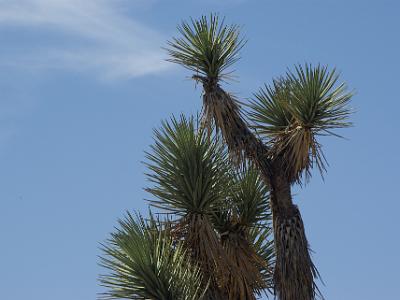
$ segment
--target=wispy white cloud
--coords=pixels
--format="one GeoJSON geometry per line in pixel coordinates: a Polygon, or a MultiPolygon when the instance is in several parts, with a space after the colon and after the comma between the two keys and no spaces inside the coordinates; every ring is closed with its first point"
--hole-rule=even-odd
{"type": "Polygon", "coordinates": [[[16,136],[21,129],[20,120],[33,111],[40,100],[33,91],[36,86],[36,75],[45,71],[45,75],[38,82],[52,74],[51,70],[63,70],[86,73],[96,79],[125,79],[150,74],[160,73],[172,66],[165,61],[165,54],[160,47],[165,44],[166,37],[132,18],[127,15],[128,9],[148,9],[154,0],[0,0],[0,74],[0,156],[4,147],[12,137],[16,136]],[[33,85],[24,86],[27,82],[33,85]],[[10,76],[6,75],[8,69],[10,76]]]}
{"type": "Polygon", "coordinates": [[[28,47],[27,51],[11,51],[0,58],[0,64],[18,67],[38,69],[67,69],[77,71],[90,71],[104,78],[127,77],[132,77],[161,72],[171,66],[164,61],[164,53],[159,47],[165,43],[165,38],[155,31],[126,16],[122,8],[126,5],[140,5],[142,0],[130,0],[129,2],[121,0],[0,0],[0,29],[15,27],[32,34],[39,33],[47,33],[57,38],[46,40],[34,46],[25,43],[23,47],[28,47]]]}

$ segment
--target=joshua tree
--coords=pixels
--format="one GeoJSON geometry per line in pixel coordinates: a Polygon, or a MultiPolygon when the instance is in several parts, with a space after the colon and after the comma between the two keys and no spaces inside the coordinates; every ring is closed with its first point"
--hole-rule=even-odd
{"type": "Polygon", "coordinates": [[[209,134],[192,118],[183,117],[163,123],[161,129],[155,131],[155,141],[147,155],[148,179],[152,185],[146,190],[154,196],[150,203],[159,212],[165,212],[168,216],[151,214],[147,220],[139,215],[133,217],[128,213],[127,217],[119,222],[119,228],[102,247],[104,253],[100,263],[111,272],[101,277],[100,282],[109,289],[103,296],[107,299],[151,299],[174,300],[219,299],[254,299],[272,286],[273,245],[269,238],[271,233],[269,201],[269,191],[257,172],[249,165],[244,165],[240,171],[234,167],[228,157],[226,148],[215,134],[209,134]]]}
{"type": "MultiPolygon", "coordinates": [[[[246,120],[237,99],[222,88],[221,82],[230,79],[229,69],[239,58],[238,54],[244,43],[239,34],[239,29],[236,25],[226,26],[216,15],[182,23],[178,28],[180,36],[169,42],[170,61],[177,63],[193,72],[192,78],[203,86],[203,127],[209,129],[215,127],[221,134],[231,156],[238,166],[249,164],[258,171],[265,185],[270,188],[270,204],[272,212],[275,252],[276,257],[273,276],[274,290],[279,300],[308,300],[315,299],[318,292],[315,282],[318,273],[311,259],[302,219],[298,207],[292,203],[291,186],[295,184],[302,184],[310,177],[312,168],[316,166],[322,174],[325,170],[325,159],[317,139],[321,135],[337,135],[330,130],[337,128],[347,127],[351,125],[347,120],[350,113],[348,106],[352,94],[348,92],[345,83],[338,83],[338,76],[335,70],[329,70],[326,66],[298,65],[281,77],[274,79],[272,84],[261,88],[250,105],[246,120]]],[[[202,241],[198,235],[195,243],[202,241]]]]}

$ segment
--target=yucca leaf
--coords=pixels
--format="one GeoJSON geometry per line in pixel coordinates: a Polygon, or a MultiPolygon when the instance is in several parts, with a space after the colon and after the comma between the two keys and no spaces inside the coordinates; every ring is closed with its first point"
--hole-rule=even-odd
{"type": "Polygon", "coordinates": [[[267,223],[266,225],[257,227],[253,227],[249,232],[249,241],[253,246],[257,254],[265,263],[260,265],[260,271],[262,275],[268,290],[273,289],[273,269],[275,257],[274,243],[273,241],[272,228],[267,223]]]}
{"type": "Polygon", "coordinates": [[[239,35],[239,27],[235,25],[228,26],[224,24],[224,19],[221,20],[217,14],[211,14],[208,18],[204,16],[197,20],[191,19],[190,22],[184,21],[178,26],[178,30],[181,36],[168,42],[169,47],[167,50],[171,58],[168,60],[182,65],[186,68],[193,71],[197,74],[217,81],[229,77],[229,72],[226,70],[239,59],[238,53],[244,44],[244,42],[239,35]]]}
{"type": "Polygon", "coordinates": [[[199,268],[191,264],[186,252],[181,244],[174,242],[169,233],[168,227],[162,226],[152,217],[148,223],[138,214],[135,219],[129,212],[125,219],[119,221],[119,228],[112,234],[110,239],[102,246],[103,255],[100,264],[108,270],[109,274],[100,277],[101,284],[109,289],[100,298],[107,299],[154,299],[171,300],[175,299],[190,300],[200,299],[204,293],[202,275],[199,268]]]}
{"type": "Polygon", "coordinates": [[[235,208],[238,221],[242,226],[251,227],[269,220],[271,214],[269,206],[269,190],[261,179],[258,171],[249,166],[242,171],[236,174],[235,179],[235,186],[232,195],[233,204],[235,208]]]}
{"type": "Polygon", "coordinates": [[[185,216],[189,214],[209,214],[216,210],[219,202],[224,200],[229,190],[230,180],[226,154],[223,147],[201,129],[197,130],[193,117],[189,119],[182,116],[179,120],[172,118],[170,122],[163,122],[161,130],[155,130],[155,144],[150,147],[152,151],[147,153],[147,165],[151,172],[147,174],[148,178],[154,185],[146,190],[157,198],[150,201],[153,206],[175,213],[180,216],[185,216]]]}
{"type": "Polygon", "coordinates": [[[282,78],[273,80],[273,86],[266,85],[254,94],[255,99],[250,102],[249,107],[250,107],[249,116],[255,125],[253,126],[259,134],[266,136],[269,138],[273,138],[285,131],[291,124],[293,120],[290,111],[288,111],[287,107],[290,103],[290,82],[282,78]]]}
{"type": "Polygon", "coordinates": [[[348,118],[352,111],[348,105],[353,94],[347,91],[346,83],[338,84],[339,76],[334,68],[330,72],[326,66],[314,66],[306,64],[305,66],[297,65],[293,71],[288,71],[285,77],[274,80],[273,86],[266,86],[259,91],[250,105],[251,110],[250,116],[258,133],[266,137],[271,146],[271,158],[283,158],[287,175],[290,181],[300,181],[303,174],[310,175],[310,171],[315,164],[322,174],[325,169],[326,161],[320,144],[317,140],[318,135],[329,135],[340,136],[331,130],[352,126],[348,118]]]}
{"type": "Polygon", "coordinates": [[[352,112],[348,105],[353,94],[347,91],[347,87],[345,83],[337,84],[339,77],[335,69],[329,71],[327,67],[319,65],[315,67],[306,63],[304,67],[300,65],[295,66],[295,70],[287,72],[287,76],[291,83],[291,102],[288,108],[300,126],[310,128],[316,133],[327,130],[351,126],[351,123],[347,120],[352,112]]]}

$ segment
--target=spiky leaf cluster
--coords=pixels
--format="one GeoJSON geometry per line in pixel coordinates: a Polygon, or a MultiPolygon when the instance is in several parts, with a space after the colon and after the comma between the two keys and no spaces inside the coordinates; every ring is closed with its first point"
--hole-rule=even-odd
{"type": "Polygon", "coordinates": [[[273,279],[273,268],[275,257],[274,244],[273,246],[274,241],[270,237],[272,234],[272,228],[266,224],[264,226],[260,226],[254,227],[249,230],[249,241],[254,247],[258,256],[265,262],[267,262],[269,265],[266,269],[265,266],[261,266],[260,272],[266,285],[268,289],[272,288],[274,286],[273,279]]]}
{"type": "Polygon", "coordinates": [[[271,157],[283,158],[288,176],[291,181],[299,181],[304,173],[308,176],[311,169],[315,164],[322,173],[325,169],[325,159],[320,144],[317,140],[317,135],[338,135],[332,132],[332,129],[349,127],[348,117],[352,112],[348,105],[352,95],[344,83],[338,84],[339,76],[335,69],[330,70],[325,66],[318,65],[314,66],[306,64],[306,66],[296,65],[294,71],[288,71],[286,76],[276,79],[271,86],[266,86],[254,95],[256,99],[250,105],[251,109],[250,116],[258,133],[266,137],[271,147],[271,157]]]}
{"type": "Polygon", "coordinates": [[[155,130],[155,142],[146,156],[148,161],[146,165],[150,171],[147,176],[153,186],[146,189],[158,199],[151,200],[151,204],[156,207],[181,216],[186,216],[192,214],[202,214],[209,215],[218,209],[218,204],[225,199],[231,184],[226,154],[221,144],[210,138],[202,129],[196,130],[195,119],[182,116],[180,119],[172,118],[170,122],[163,122],[160,130],[155,130]]]}
{"type": "Polygon", "coordinates": [[[239,37],[239,27],[235,25],[226,26],[217,14],[211,14],[208,19],[205,15],[197,20],[191,19],[190,22],[183,21],[178,28],[181,37],[175,38],[168,43],[170,47],[167,50],[171,58],[168,60],[182,65],[186,68],[195,72],[199,75],[217,81],[221,79],[229,77],[229,72],[226,70],[239,59],[238,53],[245,42],[239,37]]]}
{"type": "Polygon", "coordinates": [[[238,216],[238,222],[244,226],[251,227],[264,223],[270,218],[269,197],[269,190],[260,177],[259,172],[253,168],[249,167],[246,167],[243,172],[236,173],[234,178],[235,182],[235,189],[232,195],[233,205],[237,209],[236,213],[238,216]]]}
{"type": "Polygon", "coordinates": [[[173,240],[167,226],[160,226],[158,222],[152,218],[147,223],[141,216],[133,217],[128,213],[125,219],[119,221],[119,227],[116,232],[111,234],[111,238],[102,247],[104,255],[101,259],[101,265],[110,271],[110,274],[101,276],[100,281],[108,290],[101,298],[108,299],[145,299],[180,300],[196,300],[201,298],[204,290],[201,270],[195,265],[191,264],[186,251],[181,244],[173,240]]]}

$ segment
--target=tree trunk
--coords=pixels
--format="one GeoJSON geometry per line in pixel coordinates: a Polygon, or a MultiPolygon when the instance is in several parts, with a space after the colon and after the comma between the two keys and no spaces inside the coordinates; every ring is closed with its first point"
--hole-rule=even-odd
{"type": "Polygon", "coordinates": [[[299,209],[292,201],[290,184],[283,174],[281,165],[278,161],[273,164],[273,175],[271,181],[273,188],[271,191],[271,206],[273,217],[274,240],[276,252],[276,259],[274,273],[274,282],[275,292],[279,300],[306,300],[315,299],[318,289],[315,284],[314,280],[318,275],[317,271],[310,257],[308,244],[303,223],[299,209]]]}
{"type": "Polygon", "coordinates": [[[317,289],[313,279],[317,277],[317,272],[311,260],[303,224],[299,210],[292,202],[290,182],[285,176],[281,158],[270,157],[269,148],[251,132],[240,113],[240,109],[234,98],[223,90],[215,81],[203,78],[204,93],[203,98],[205,122],[209,124],[214,121],[217,129],[221,130],[224,139],[227,144],[230,153],[235,157],[237,161],[242,163],[247,159],[257,167],[261,174],[263,179],[270,189],[271,199],[271,206],[273,217],[274,238],[276,254],[276,263],[274,271],[274,280],[275,292],[279,300],[315,300],[317,289]]]}

